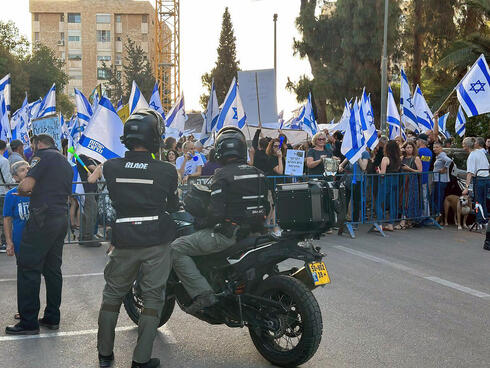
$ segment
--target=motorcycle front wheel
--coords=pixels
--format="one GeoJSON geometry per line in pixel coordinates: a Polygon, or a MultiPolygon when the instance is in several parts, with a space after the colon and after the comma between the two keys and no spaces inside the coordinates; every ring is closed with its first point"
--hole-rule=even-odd
{"type": "MultiPolygon", "coordinates": [[[[255,294],[262,297],[281,303],[288,313],[275,314],[270,312],[267,328],[250,327],[249,331],[254,345],[263,357],[273,364],[282,367],[294,367],[302,364],[311,359],[317,350],[321,340],[323,327],[321,312],[318,303],[312,293],[303,283],[292,277],[282,275],[269,277],[259,285],[255,294]]],[[[266,313],[267,307],[263,306],[266,313]]]]}
{"type": "MultiPolygon", "coordinates": [[[[143,306],[143,301],[136,281],[132,287],[130,291],[126,295],[123,300],[124,306],[127,313],[131,320],[136,324],[138,324],[139,319],[143,306]]],[[[175,304],[175,297],[171,297],[166,299],[161,312],[160,322],[158,327],[163,326],[170,318],[173,312],[175,304]]]]}

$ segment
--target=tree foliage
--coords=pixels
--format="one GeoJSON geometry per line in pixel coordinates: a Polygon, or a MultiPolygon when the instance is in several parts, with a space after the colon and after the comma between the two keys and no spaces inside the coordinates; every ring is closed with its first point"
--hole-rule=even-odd
{"type": "MultiPolygon", "coordinates": [[[[296,92],[299,103],[307,97],[310,88],[313,92],[318,112],[317,120],[322,124],[333,117],[326,117],[326,104],[332,105],[335,110],[342,111],[344,98],[359,95],[364,87],[371,92],[371,96],[375,110],[380,100],[379,89],[381,81],[380,66],[382,46],[384,5],[384,0],[365,1],[361,0],[339,0],[334,4],[327,4],[318,14],[318,5],[316,0],[301,0],[300,14],[296,21],[297,28],[303,36],[301,40],[294,40],[294,52],[301,57],[307,57],[310,64],[313,77],[310,81],[305,75],[296,83],[289,81],[287,87],[296,92]]],[[[389,28],[388,51],[391,61],[396,60],[398,56],[399,42],[398,21],[400,17],[399,1],[390,1],[389,13],[390,17],[389,28]]]]}
{"type": "Polygon", "coordinates": [[[215,66],[210,72],[205,74],[201,77],[203,86],[206,88],[206,93],[201,95],[200,102],[203,108],[206,108],[210,93],[213,78],[214,78],[217,97],[218,101],[223,102],[230,85],[234,77],[236,78],[239,70],[239,62],[236,58],[236,39],[230,14],[227,7],[226,8],[223,14],[222,27],[220,35],[219,44],[217,51],[218,57],[215,66]]]}
{"type": "Polygon", "coordinates": [[[128,100],[130,96],[133,80],[136,82],[142,93],[145,97],[151,95],[155,83],[155,79],[150,62],[149,62],[146,54],[141,47],[128,37],[125,44],[126,54],[124,58],[123,67],[124,82],[123,83],[124,88],[123,92],[125,100],[128,100]]]}

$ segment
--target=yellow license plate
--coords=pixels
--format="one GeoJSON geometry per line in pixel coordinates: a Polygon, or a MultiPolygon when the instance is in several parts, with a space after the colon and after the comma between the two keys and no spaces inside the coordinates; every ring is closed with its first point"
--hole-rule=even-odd
{"type": "Polygon", "coordinates": [[[330,283],[330,279],[325,265],[324,262],[315,262],[308,264],[308,265],[313,278],[314,284],[315,286],[322,285],[330,283]]]}

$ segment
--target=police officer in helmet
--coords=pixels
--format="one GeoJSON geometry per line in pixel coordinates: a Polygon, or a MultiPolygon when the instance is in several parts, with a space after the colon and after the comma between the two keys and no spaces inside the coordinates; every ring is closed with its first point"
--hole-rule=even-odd
{"type": "Polygon", "coordinates": [[[138,276],[141,289],[144,307],[139,318],[138,339],[133,355],[132,368],[151,368],[160,366],[159,360],[151,358],[153,342],[156,334],[164,301],[165,286],[171,267],[170,243],[175,237],[175,224],[168,212],[178,211],[179,203],[177,192],[177,173],[175,167],[169,163],[153,159],[151,154],[159,151],[162,133],[163,120],[160,114],[150,109],[141,109],[132,114],[125,124],[121,140],[128,149],[124,158],[111,159],[104,163],[103,170],[111,200],[116,212],[116,220],[112,229],[112,245],[114,246],[104,272],[106,283],[99,315],[99,326],[97,343],[100,367],[110,367],[114,359],[113,351],[115,329],[122,301],[138,276]]]}
{"type": "Polygon", "coordinates": [[[200,273],[191,257],[221,252],[252,233],[263,232],[264,228],[265,217],[270,209],[267,194],[265,176],[261,170],[247,164],[247,148],[245,136],[237,127],[225,127],[219,132],[215,142],[216,156],[223,166],[212,178],[210,202],[206,219],[197,219],[196,223],[201,223],[202,229],[193,234],[176,239],[171,246],[173,250],[173,268],[178,276],[193,302],[186,310],[190,314],[194,313],[217,302],[217,298],[214,291],[208,282],[200,273]]]}

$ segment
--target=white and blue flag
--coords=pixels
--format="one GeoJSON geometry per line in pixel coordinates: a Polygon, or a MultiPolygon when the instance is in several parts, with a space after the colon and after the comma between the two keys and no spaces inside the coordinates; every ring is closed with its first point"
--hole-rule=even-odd
{"type": "Polygon", "coordinates": [[[419,86],[417,84],[416,88],[415,95],[414,99],[415,111],[417,118],[419,129],[423,132],[433,129],[434,125],[433,119],[433,115],[425,99],[419,86]]]}
{"type": "Polygon", "coordinates": [[[182,94],[178,99],[167,115],[165,136],[180,136],[184,133],[185,129],[185,123],[187,119],[185,112],[185,104],[184,95],[182,94]]]}
{"type": "Polygon", "coordinates": [[[479,115],[490,112],[490,71],[484,55],[482,54],[456,88],[457,90],[457,97],[467,116],[470,117],[479,115]]]}
{"type": "Polygon", "coordinates": [[[359,116],[359,108],[356,100],[353,107],[349,112],[349,119],[344,135],[341,148],[341,153],[353,164],[360,158],[362,154],[365,149],[365,141],[364,136],[361,130],[361,123],[358,121],[356,121],[356,115],[359,116]]]}
{"type": "Polygon", "coordinates": [[[206,111],[204,115],[205,123],[205,129],[204,134],[208,134],[216,130],[216,125],[218,120],[219,114],[219,106],[215,87],[214,82],[214,78],[212,81],[210,96],[208,102],[206,111]]]}
{"type": "Polygon", "coordinates": [[[388,90],[387,111],[387,123],[390,125],[400,128],[401,126],[400,117],[395,101],[391,87],[390,85],[388,90]]]}
{"type": "Polygon", "coordinates": [[[306,132],[311,136],[315,135],[318,131],[318,127],[316,121],[313,108],[312,102],[311,91],[308,96],[307,102],[304,106],[299,122],[302,130],[306,132]]]}
{"type": "Polygon", "coordinates": [[[28,104],[28,112],[29,116],[28,123],[28,129],[31,130],[32,128],[31,124],[32,120],[36,118],[39,113],[41,105],[42,100],[40,99],[28,104]]]}
{"type": "Polygon", "coordinates": [[[93,115],[90,123],[80,138],[76,150],[77,154],[84,154],[89,157],[93,158],[100,162],[104,162],[112,158],[123,157],[127,148],[121,143],[120,138],[123,134],[123,124],[110,101],[105,97],[101,97],[96,110],[93,115]]]}
{"type": "Polygon", "coordinates": [[[415,111],[415,106],[407,77],[402,67],[401,72],[400,99],[401,120],[405,127],[416,132],[419,130],[417,118],[415,111]]]}
{"type": "Polygon", "coordinates": [[[217,123],[216,130],[217,131],[226,126],[234,126],[242,129],[246,122],[246,116],[245,111],[243,107],[239,93],[238,85],[234,77],[226,96],[223,105],[222,110],[220,111],[217,123]]]}
{"type": "Polygon", "coordinates": [[[377,146],[378,142],[378,136],[376,128],[374,123],[374,119],[373,112],[370,99],[366,93],[365,88],[363,91],[359,112],[360,120],[363,133],[365,138],[365,142],[366,146],[373,150],[377,146]]]}
{"type": "Polygon", "coordinates": [[[446,114],[438,118],[438,122],[439,132],[444,135],[445,138],[447,139],[451,137],[451,136],[448,130],[447,129],[447,123],[449,115],[449,112],[446,113],[446,114]]]}
{"type": "Polygon", "coordinates": [[[42,99],[38,114],[37,114],[36,118],[41,118],[48,115],[53,114],[56,112],[56,87],[54,83],[44,98],[42,99]]]}
{"type": "Polygon", "coordinates": [[[75,102],[77,111],[77,115],[79,122],[86,126],[89,122],[93,114],[92,106],[91,105],[87,98],[85,97],[81,91],[75,88],[74,90],[75,94],[75,102]]]}
{"type": "Polygon", "coordinates": [[[133,81],[132,86],[132,88],[129,100],[129,114],[131,115],[137,110],[141,108],[149,108],[149,106],[146,100],[140,90],[135,81],[133,81]]]}
{"type": "Polygon", "coordinates": [[[5,100],[3,94],[0,94],[0,125],[1,123],[0,139],[6,141],[11,138],[11,132],[9,119],[8,112],[6,106],[5,100]]]}
{"type": "Polygon", "coordinates": [[[116,108],[116,112],[118,112],[122,107],[123,109],[124,104],[123,106],[122,96],[117,103],[116,108]]]}
{"type": "Polygon", "coordinates": [[[389,139],[391,140],[395,140],[396,138],[401,136],[403,140],[406,140],[406,136],[404,130],[400,130],[400,127],[393,125],[389,125],[389,139]]]}
{"type": "Polygon", "coordinates": [[[12,139],[19,139],[24,143],[24,147],[29,146],[29,139],[27,126],[29,117],[28,104],[27,96],[26,96],[21,107],[17,111],[12,114],[11,123],[10,121],[12,132],[12,139]]]}
{"type": "Polygon", "coordinates": [[[160,97],[158,82],[156,82],[150,99],[149,106],[152,109],[156,111],[161,114],[164,119],[165,119],[165,115],[160,97]]]}
{"type": "Polygon", "coordinates": [[[0,93],[2,93],[3,94],[7,110],[9,113],[11,110],[11,105],[10,107],[11,99],[11,82],[10,73],[3,77],[0,81],[0,93]]]}
{"type": "Polygon", "coordinates": [[[462,137],[465,135],[466,129],[466,120],[461,104],[458,109],[455,125],[455,130],[456,134],[462,137]]]}

